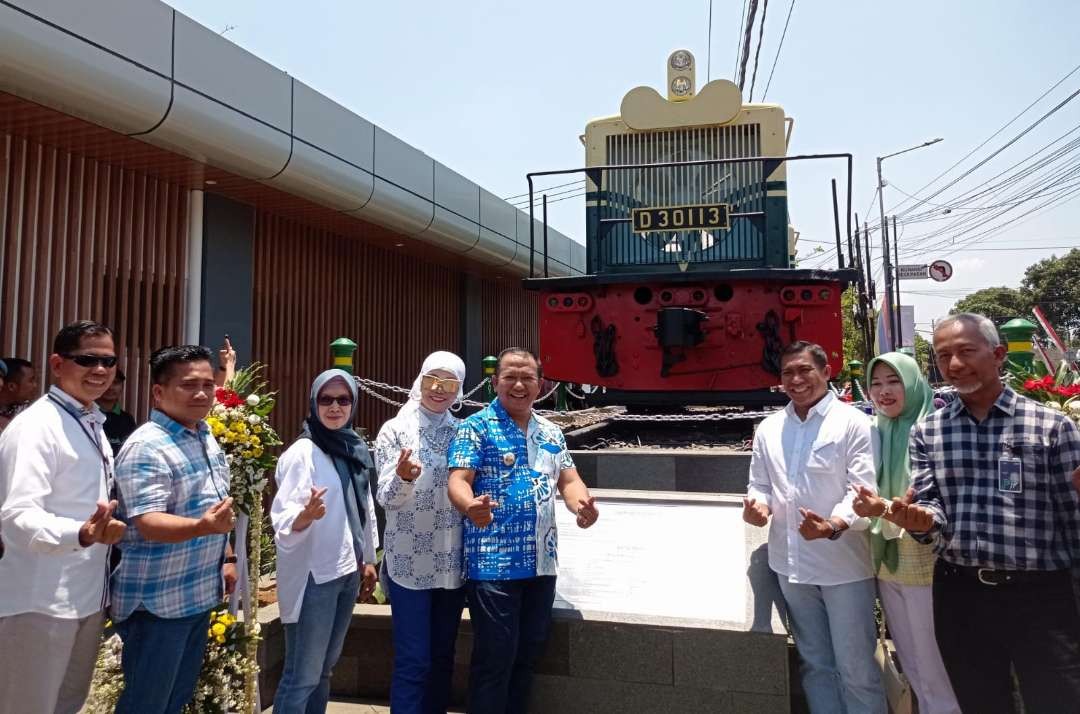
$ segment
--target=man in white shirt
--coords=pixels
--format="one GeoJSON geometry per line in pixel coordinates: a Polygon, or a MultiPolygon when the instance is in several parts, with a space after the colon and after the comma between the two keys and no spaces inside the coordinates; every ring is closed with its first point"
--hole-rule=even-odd
{"type": "Polygon", "coordinates": [[[744,521],[763,528],[772,516],[768,548],[770,568],[777,574],[788,608],[794,640],[802,660],[802,682],[812,713],[884,714],[888,708],[874,656],[876,632],[874,616],[875,589],[867,533],[868,520],[857,517],[852,508],[855,487],[862,485],[876,492],[875,469],[872,456],[870,421],[858,410],[838,400],[827,387],[830,373],[826,352],[816,344],[799,341],[787,346],[781,356],[781,382],[791,400],[785,409],[767,417],[758,427],[754,439],[748,494],[744,502],[744,521]]]}
{"type": "Polygon", "coordinates": [[[56,383],[47,394],[15,417],[0,437],[0,522],[6,551],[0,562],[0,651],[5,659],[0,667],[0,714],[44,713],[75,714],[83,704],[89,688],[101,634],[106,594],[108,546],[121,540],[126,525],[111,517],[117,501],[109,501],[113,457],[102,429],[104,416],[94,402],[109,387],[115,373],[116,359],[111,330],[95,322],[79,321],[66,326],[57,334],[49,364],[56,383]]]}

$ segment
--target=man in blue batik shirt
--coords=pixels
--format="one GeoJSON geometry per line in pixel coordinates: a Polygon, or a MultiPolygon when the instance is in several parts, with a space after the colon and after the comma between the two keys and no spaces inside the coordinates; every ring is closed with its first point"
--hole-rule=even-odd
{"type": "Polygon", "coordinates": [[[540,364],[533,354],[521,348],[509,348],[500,353],[494,377],[497,398],[488,407],[462,422],[449,451],[449,497],[454,506],[467,516],[463,538],[468,580],[468,598],[474,637],[470,679],[469,710],[472,714],[498,714],[526,712],[533,665],[543,648],[548,633],[555,590],[557,551],[554,489],[558,489],[568,509],[576,514],[578,527],[589,528],[599,517],[595,502],[578,473],[558,427],[532,412],[542,377],[540,364]]]}

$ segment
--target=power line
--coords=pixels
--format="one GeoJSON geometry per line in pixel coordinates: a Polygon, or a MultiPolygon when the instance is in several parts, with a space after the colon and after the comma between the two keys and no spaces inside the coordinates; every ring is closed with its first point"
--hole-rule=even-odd
{"type": "Polygon", "coordinates": [[[748,12],[742,42],[742,48],[740,54],[738,78],[737,83],[741,93],[745,85],[746,66],[749,59],[749,49],[752,37],[753,27],[759,0],[749,0],[748,12]]]}
{"type": "Polygon", "coordinates": [[[760,53],[763,39],[764,27],[767,12],[768,0],[762,0],[762,15],[759,27],[759,34],[757,46],[754,59],[754,65],[751,84],[750,88],[749,101],[753,102],[753,95],[760,53]]]}
{"type": "MultiPolygon", "coordinates": [[[[570,186],[574,184],[581,184],[585,182],[585,179],[576,179],[576,180],[561,184],[549,187],[545,190],[549,191],[557,188],[561,188],[566,186],[570,186]]],[[[530,194],[526,192],[517,195],[506,197],[502,200],[510,201],[524,197],[527,198],[530,194]]],[[[538,190],[534,190],[534,196],[540,191],[538,190]]]]}
{"type": "MultiPolygon", "coordinates": [[[[915,192],[917,194],[934,184],[988,143],[1052,92],[1066,80],[1080,69],[1080,64],[1078,64],[1037,98],[1016,115],[978,145],[945,170],[915,192]]],[[[908,200],[904,200],[889,209],[889,213],[895,212],[896,209],[905,204],[908,200]]]]}
{"type": "Polygon", "coordinates": [[[707,83],[711,78],[711,72],[712,30],[713,24],[712,20],[713,8],[713,0],[708,0],[708,18],[707,22],[708,26],[707,35],[707,83]]]}
{"type": "Polygon", "coordinates": [[[795,0],[791,0],[791,2],[783,30],[774,60],[761,101],[764,102],[771,84],[772,78],[777,65],[780,54],[788,28],[795,2],[795,0]]]}
{"type": "Polygon", "coordinates": [[[733,69],[732,78],[735,79],[738,73],[742,45],[743,33],[747,12],[747,0],[743,0],[742,10],[740,16],[740,23],[738,35],[737,35],[735,63],[733,69]]]}

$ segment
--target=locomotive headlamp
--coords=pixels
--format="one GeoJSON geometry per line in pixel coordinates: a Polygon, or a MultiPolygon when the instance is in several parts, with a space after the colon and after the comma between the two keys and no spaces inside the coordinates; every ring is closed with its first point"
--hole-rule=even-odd
{"type": "Polygon", "coordinates": [[[692,82],[687,76],[676,76],[671,82],[671,91],[675,96],[682,97],[689,95],[692,91],[692,82]]]}
{"type": "Polygon", "coordinates": [[[690,68],[692,61],[692,57],[689,52],[682,50],[677,50],[670,56],[670,64],[671,68],[677,71],[684,71],[690,68]]]}

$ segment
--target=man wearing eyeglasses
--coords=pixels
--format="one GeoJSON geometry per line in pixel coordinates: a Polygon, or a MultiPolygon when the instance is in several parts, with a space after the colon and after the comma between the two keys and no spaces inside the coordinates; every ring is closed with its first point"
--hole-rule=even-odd
{"type": "Polygon", "coordinates": [[[547,639],[555,590],[557,554],[554,489],[558,489],[580,528],[588,528],[599,518],[595,502],[579,475],[558,426],[532,412],[543,379],[540,363],[530,351],[510,347],[499,355],[494,376],[497,400],[462,422],[449,451],[449,494],[452,504],[466,516],[463,540],[468,579],[468,599],[474,638],[469,689],[469,711],[473,714],[499,714],[526,712],[533,667],[547,639]]]}
{"type": "Polygon", "coordinates": [[[104,417],[95,403],[113,380],[116,364],[113,336],[108,327],[88,320],[66,325],[55,337],[49,364],[55,382],[47,394],[16,415],[0,438],[0,519],[6,551],[0,562],[0,651],[5,655],[0,671],[0,713],[53,712],[73,714],[81,708],[89,688],[104,619],[109,545],[120,541],[126,525],[111,516],[117,504],[111,497],[113,456],[102,428],[104,417]]]}

